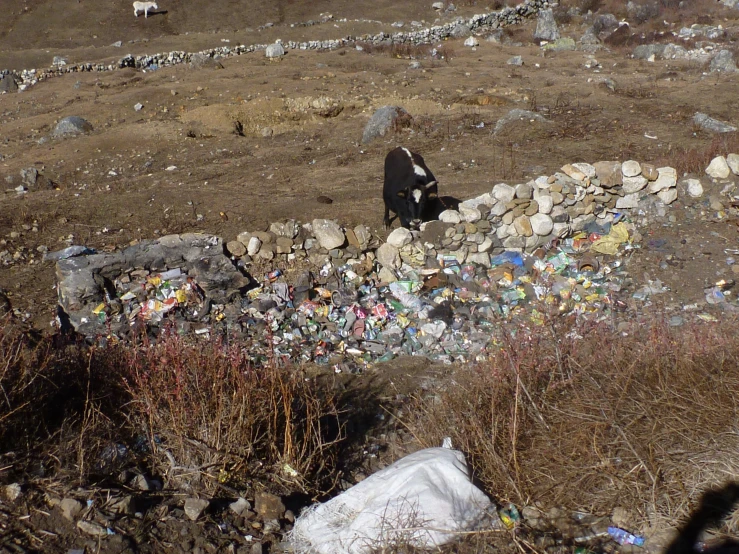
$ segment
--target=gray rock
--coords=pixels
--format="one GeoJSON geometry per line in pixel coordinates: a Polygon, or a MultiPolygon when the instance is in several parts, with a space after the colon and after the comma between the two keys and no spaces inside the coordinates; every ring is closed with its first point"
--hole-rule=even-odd
{"type": "Polygon", "coordinates": [[[699,179],[686,179],[685,183],[687,190],[688,195],[694,198],[698,198],[702,196],[704,192],[704,189],[699,179]]]}
{"type": "Polygon", "coordinates": [[[506,63],[509,65],[521,66],[525,65],[524,64],[522,56],[518,55],[519,56],[514,56],[508,59],[506,63]]]}
{"type": "Polygon", "coordinates": [[[515,188],[511,186],[504,183],[500,183],[495,185],[492,191],[493,196],[499,203],[506,204],[510,202],[514,199],[516,193],[515,188]]]}
{"type": "Polygon", "coordinates": [[[623,177],[623,190],[625,194],[632,194],[638,192],[642,190],[647,186],[648,182],[647,178],[641,175],[633,176],[623,177]]]}
{"type": "Polygon", "coordinates": [[[737,71],[737,67],[733,57],[733,53],[729,50],[723,49],[718,52],[711,60],[709,68],[711,72],[719,72],[732,73],[737,71]]]}
{"type": "Polygon", "coordinates": [[[108,532],[105,528],[95,522],[83,520],[79,520],[76,525],[79,530],[89,535],[96,537],[102,537],[107,536],[108,532]]]}
{"type": "Polygon", "coordinates": [[[490,255],[486,252],[471,252],[467,254],[466,263],[473,263],[481,265],[487,268],[491,268],[491,264],[490,255]]]}
{"type": "Polygon", "coordinates": [[[519,199],[531,199],[533,196],[533,188],[530,184],[526,183],[522,183],[515,186],[515,197],[519,199]]]}
{"type": "Polygon", "coordinates": [[[376,138],[385,136],[391,130],[396,126],[396,122],[400,125],[404,125],[413,119],[408,112],[401,107],[395,106],[383,106],[374,112],[364,129],[362,139],[362,143],[367,144],[376,138]]]}
{"type": "Polygon", "coordinates": [[[227,250],[232,256],[239,257],[243,256],[247,252],[246,248],[242,243],[237,240],[232,240],[234,241],[229,241],[226,245],[227,250]]]}
{"type": "Polygon", "coordinates": [[[69,498],[63,498],[59,505],[61,511],[64,518],[70,521],[74,521],[81,512],[84,506],[81,502],[75,499],[69,498]]]}
{"type": "Polygon", "coordinates": [[[412,242],[413,238],[412,233],[407,229],[403,227],[399,227],[392,231],[387,238],[387,243],[392,245],[398,248],[401,248],[406,245],[412,242]]]}
{"type": "Polygon", "coordinates": [[[663,190],[675,187],[677,183],[677,173],[675,169],[670,167],[658,168],[658,176],[656,180],[649,184],[648,191],[653,194],[663,190]]]}
{"type": "Polygon", "coordinates": [[[202,53],[196,53],[191,56],[189,66],[193,69],[223,69],[224,67],[222,63],[217,59],[210,55],[202,53]]]}
{"type": "Polygon", "coordinates": [[[547,119],[541,115],[532,111],[516,108],[511,110],[504,116],[497,121],[494,129],[493,134],[498,134],[507,125],[515,121],[524,120],[531,122],[539,122],[550,123],[547,119]]]}
{"type": "Polygon", "coordinates": [[[616,203],[616,209],[630,209],[637,208],[639,205],[640,194],[638,193],[628,194],[623,197],[619,198],[616,203]]]}
{"type": "Polygon", "coordinates": [[[244,513],[252,508],[251,503],[247,500],[241,497],[240,496],[237,500],[229,504],[229,509],[236,514],[240,516],[244,514],[244,513]]]}
{"type": "Polygon", "coordinates": [[[669,188],[668,189],[664,189],[658,192],[657,195],[661,201],[665,204],[670,204],[677,199],[677,188],[669,188]]]}
{"type": "Polygon", "coordinates": [[[75,116],[70,116],[64,118],[58,122],[51,135],[58,138],[63,137],[72,136],[84,133],[88,133],[93,130],[93,126],[86,120],[81,117],[75,116]]]}
{"type": "Polygon", "coordinates": [[[28,167],[30,168],[21,169],[20,173],[21,179],[21,183],[26,187],[31,188],[35,187],[39,176],[39,173],[37,169],[33,167],[28,167]]]}
{"type": "Polygon", "coordinates": [[[357,225],[353,230],[361,249],[365,249],[367,248],[372,237],[370,231],[366,226],[362,225],[357,225]]]}
{"type": "Polygon", "coordinates": [[[137,112],[142,110],[144,106],[140,103],[138,103],[134,105],[134,110],[137,112]]]}
{"type": "Polygon", "coordinates": [[[621,168],[622,173],[623,177],[633,177],[637,176],[641,174],[641,166],[638,161],[633,160],[629,160],[622,163],[621,168]]]}
{"type": "Polygon", "coordinates": [[[736,132],[738,128],[726,122],[715,119],[701,112],[696,112],[693,119],[693,122],[702,129],[718,133],[736,132]]]}
{"type": "Polygon", "coordinates": [[[542,213],[538,213],[530,217],[530,223],[533,231],[536,235],[541,236],[547,236],[552,232],[554,223],[550,216],[542,213]]]}
{"type": "Polygon", "coordinates": [[[665,44],[646,44],[644,45],[640,45],[635,48],[633,53],[633,57],[637,59],[643,59],[647,60],[653,56],[658,57],[663,56],[666,46],[665,44]]]}
{"type": "Polygon", "coordinates": [[[482,214],[478,208],[460,204],[459,209],[459,213],[462,220],[469,223],[476,223],[482,218],[482,214]]]}
{"type": "Polygon", "coordinates": [[[535,40],[553,41],[559,39],[560,35],[554,16],[553,9],[541,9],[538,13],[537,24],[534,36],[535,40]]]}
{"type": "Polygon", "coordinates": [[[705,171],[710,177],[717,179],[724,179],[728,178],[731,173],[731,169],[727,162],[726,158],[723,156],[717,156],[712,160],[708,166],[705,171]]]}
{"type": "Polygon", "coordinates": [[[262,243],[260,239],[256,236],[252,236],[249,240],[247,246],[247,253],[251,256],[256,255],[260,250],[262,243]]]}
{"type": "Polygon", "coordinates": [[[606,37],[619,28],[619,22],[615,15],[608,13],[597,15],[593,21],[593,25],[592,27],[594,34],[599,35],[602,33],[606,37]]]}
{"type": "Polygon", "coordinates": [[[184,511],[187,517],[192,521],[196,521],[200,516],[204,510],[208,507],[210,503],[208,500],[196,498],[186,498],[184,505],[184,511]]]}
{"type": "Polygon", "coordinates": [[[343,245],[346,239],[344,233],[339,225],[334,221],[323,219],[315,219],[312,223],[313,234],[318,241],[321,247],[329,250],[340,247],[343,245]]]}
{"type": "Polygon", "coordinates": [[[273,44],[268,45],[265,50],[265,56],[268,58],[278,58],[284,56],[285,52],[284,48],[281,43],[278,42],[273,44]]]}
{"type": "Polygon", "coordinates": [[[609,188],[622,184],[622,178],[621,163],[614,161],[603,161],[593,164],[596,172],[596,176],[599,180],[602,187],[609,188]]]}
{"type": "Polygon", "coordinates": [[[553,208],[553,198],[549,195],[540,194],[537,198],[537,200],[539,207],[539,213],[544,214],[550,214],[553,208]]]}
{"type": "Polygon", "coordinates": [[[392,270],[400,267],[400,257],[398,248],[388,243],[383,243],[376,251],[377,261],[384,267],[392,270]]]}
{"type": "Polygon", "coordinates": [[[6,75],[0,79],[0,93],[10,93],[18,91],[18,86],[13,76],[11,75],[6,75]]]}
{"type": "Polygon", "coordinates": [[[731,153],[726,156],[727,163],[734,175],[739,175],[739,154],[731,153]]]}

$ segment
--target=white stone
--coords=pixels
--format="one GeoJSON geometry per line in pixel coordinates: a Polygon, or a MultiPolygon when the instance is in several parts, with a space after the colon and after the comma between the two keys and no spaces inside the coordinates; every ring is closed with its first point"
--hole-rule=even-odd
{"type": "Polygon", "coordinates": [[[553,232],[552,230],[553,235],[558,237],[563,238],[567,237],[571,232],[571,228],[569,223],[554,223],[553,228],[553,232]]]}
{"type": "Polygon", "coordinates": [[[539,176],[534,181],[537,186],[542,189],[546,189],[550,188],[551,184],[549,182],[549,177],[547,176],[539,176]]]}
{"type": "Polygon", "coordinates": [[[492,248],[493,244],[492,239],[486,236],[482,243],[478,246],[478,252],[481,252],[480,253],[489,251],[492,248]]]}
{"type": "Polygon", "coordinates": [[[626,209],[637,208],[639,203],[640,197],[640,193],[635,193],[631,194],[628,194],[623,197],[618,199],[616,203],[616,209],[626,209]]]}
{"type": "Polygon", "coordinates": [[[498,239],[502,240],[508,237],[510,233],[509,232],[509,228],[513,226],[502,224],[498,226],[495,232],[498,239]]]}
{"type": "Polygon", "coordinates": [[[662,190],[675,187],[677,183],[677,173],[675,169],[671,167],[663,167],[657,169],[658,173],[658,178],[653,182],[649,184],[648,192],[653,193],[657,193],[662,190]]]}
{"type": "Polygon", "coordinates": [[[464,45],[470,47],[475,47],[479,45],[479,41],[476,37],[470,36],[472,37],[468,37],[464,42],[464,45]]]}
{"type": "Polygon", "coordinates": [[[461,222],[461,217],[459,212],[455,210],[444,210],[439,216],[439,220],[446,223],[451,223],[455,224],[461,222]]]}
{"type": "Polygon", "coordinates": [[[639,162],[633,160],[629,160],[622,163],[621,167],[622,173],[624,177],[634,177],[641,174],[641,167],[639,162]]]}
{"type": "Polygon", "coordinates": [[[727,155],[726,159],[729,166],[734,175],[739,175],[739,154],[732,153],[727,155]]]}
{"type": "Polygon", "coordinates": [[[562,172],[571,178],[580,181],[584,181],[588,177],[585,173],[581,171],[572,164],[566,164],[560,168],[562,172]]]}
{"type": "Polygon", "coordinates": [[[484,205],[491,206],[495,204],[496,200],[491,193],[486,193],[474,198],[466,200],[460,203],[459,207],[479,208],[477,206],[484,205]]]}
{"type": "Polygon", "coordinates": [[[400,257],[398,248],[388,243],[384,243],[376,250],[376,256],[379,263],[384,267],[391,269],[396,269],[400,267],[400,257]]]}
{"type": "Polygon", "coordinates": [[[539,206],[539,213],[544,214],[550,214],[553,208],[553,198],[549,195],[539,195],[537,202],[539,206]]]}
{"type": "Polygon", "coordinates": [[[492,191],[492,195],[498,200],[503,203],[507,203],[511,202],[514,198],[515,194],[515,188],[511,186],[504,183],[500,183],[495,185],[492,191]]]}
{"type": "Polygon", "coordinates": [[[406,245],[412,242],[413,238],[412,233],[407,229],[403,227],[399,227],[391,232],[387,238],[387,243],[388,243],[398,248],[401,248],[406,245]]]}
{"type": "Polygon", "coordinates": [[[389,268],[382,266],[378,273],[378,277],[382,283],[388,283],[397,281],[397,277],[392,270],[388,269],[389,268]]]}
{"type": "Polygon", "coordinates": [[[647,178],[641,175],[626,177],[623,178],[623,189],[626,194],[632,194],[638,192],[642,190],[647,186],[648,182],[647,178]]]}
{"type": "Polygon", "coordinates": [[[281,43],[278,42],[273,44],[268,45],[265,50],[265,56],[268,58],[277,58],[285,55],[285,50],[281,43]]]}
{"type": "Polygon", "coordinates": [[[704,192],[704,189],[699,179],[686,179],[685,183],[687,186],[687,191],[689,195],[694,198],[698,198],[702,196],[704,192]]]}
{"type": "Polygon", "coordinates": [[[727,162],[727,159],[723,156],[717,156],[712,160],[708,166],[705,171],[708,175],[715,179],[724,179],[728,178],[731,173],[731,169],[727,162]]]}
{"type": "Polygon", "coordinates": [[[321,247],[330,250],[342,246],[345,240],[345,236],[341,228],[336,222],[325,219],[314,219],[312,223],[312,230],[315,237],[318,241],[321,247]]]}
{"type": "Polygon", "coordinates": [[[657,193],[657,195],[661,201],[665,204],[670,204],[677,199],[677,188],[668,188],[664,189],[657,193]]]}
{"type": "Polygon", "coordinates": [[[444,2],[434,2],[431,7],[435,10],[443,10],[444,8],[444,2]]]}
{"type": "Polygon", "coordinates": [[[552,219],[548,215],[541,213],[537,213],[530,217],[530,221],[533,232],[537,235],[541,236],[545,236],[551,233],[553,229],[553,223],[552,219]]]}
{"type": "Polygon", "coordinates": [[[593,178],[596,176],[596,171],[594,166],[588,163],[573,163],[572,166],[582,172],[586,177],[593,178]]]}
{"type": "Polygon", "coordinates": [[[185,500],[184,511],[188,518],[193,521],[197,520],[201,514],[209,505],[209,501],[204,499],[193,498],[189,498],[185,500]]]}
{"type": "Polygon", "coordinates": [[[491,207],[490,214],[494,216],[501,216],[505,214],[508,210],[504,201],[499,201],[491,207]]]}
{"type": "Polygon", "coordinates": [[[471,207],[460,205],[459,208],[459,214],[463,221],[471,223],[474,223],[481,220],[482,216],[480,210],[475,207],[471,207]]]}

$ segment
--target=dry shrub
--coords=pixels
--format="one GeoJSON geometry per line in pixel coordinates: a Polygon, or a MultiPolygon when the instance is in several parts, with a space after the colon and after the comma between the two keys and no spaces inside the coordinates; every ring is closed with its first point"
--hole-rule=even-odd
{"type": "Polygon", "coordinates": [[[691,148],[681,148],[673,150],[670,154],[657,161],[661,165],[668,165],[675,168],[679,175],[686,173],[702,174],[714,157],[739,152],[739,132],[732,132],[714,136],[707,145],[691,148]]]}
{"type": "Polygon", "coordinates": [[[629,336],[618,336],[606,324],[569,328],[561,320],[533,329],[522,327],[504,332],[491,361],[460,370],[454,383],[431,400],[419,400],[423,415],[411,425],[415,433],[429,444],[438,444],[443,436],[450,435],[455,445],[468,454],[477,476],[494,495],[523,503],[536,502],[544,506],[563,506],[608,514],[615,505],[626,506],[654,525],[660,518],[684,515],[703,489],[739,477],[739,462],[734,454],[739,446],[739,433],[735,424],[739,409],[739,342],[732,321],[672,329],[662,322],[634,327],[629,336]]]}
{"type": "Polygon", "coordinates": [[[337,399],[303,377],[302,372],[272,360],[257,369],[250,361],[250,352],[242,346],[225,344],[218,341],[194,344],[176,336],[171,336],[156,345],[145,348],[120,349],[121,362],[130,368],[127,381],[132,423],[146,429],[155,462],[168,476],[193,484],[204,476],[207,480],[199,485],[207,489],[215,486],[215,481],[237,484],[254,473],[255,465],[272,470],[304,490],[328,489],[335,478],[336,455],[342,432],[337,399]]]}
{"type": "Polygon", "coordinates": [[[377,44],[369,43],[359,43],[365,53],[370,54],[384,54],[394,58],[403,59],[417,59],[429,56],[430,48],[428,45],[419,45],[404,43],[381,43],[377,44]]]}

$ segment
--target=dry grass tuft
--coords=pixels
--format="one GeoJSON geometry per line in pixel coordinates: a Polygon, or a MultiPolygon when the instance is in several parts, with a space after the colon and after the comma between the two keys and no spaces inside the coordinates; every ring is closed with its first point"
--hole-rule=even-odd
{"type": "MultiPolygon", "coordinates": [[[[674,151],[657,162],[661,165],[669,165],[675,168],[680,176],[684,173],[692,173],[702,175],[712,159],[718,156],[739,152],[739,132],[727,133],[714,136],[708,143],[703,146],[691,148],[681,148],[674,151]]],[[[696,129],[696,133],[704,133],[697,129],[696,129]]]]}
{"type": "Polygon", "coordinates": [[[739,432],[735,424],[739,409],[739,345],[731,323],[672,328],[658,322],[648,327],[635,326],[628,336],[617,336],[605,325],[580,326],[571,331],[560,321],[534,330],[522,327],[504,332],[491,361],[459,371],[453,384],[434,399],[418,401],[422,415],[413,424],[414,432],[432,445],[448,434],[459,448],[468,453],[477,476],[495,495],[521,503],[561,506],[607,514],[616,506],[626,506],[640,514],[643,524],[658,524],[663,517],[673,522],[686,513],[701,491],[739,476],[739,465],[734,454],[739,446],[739,432]]]}

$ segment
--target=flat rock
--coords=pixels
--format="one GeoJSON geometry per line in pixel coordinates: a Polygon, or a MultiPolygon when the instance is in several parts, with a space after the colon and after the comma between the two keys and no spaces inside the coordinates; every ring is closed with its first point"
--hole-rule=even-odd
{"type": "Polygon", "coordinates": [[[641,175],[630,177],[623,176],[623,183],[622,187],[624,192],[627,194],[632,194],[638,192],[642,190],[647,186],[648,182],[647,178],[641,175]]]}
{"type": "Polygon", "coordinates": [[[727,179],[731,173],[731,169],[728,164],[727,159],[723,156],[716,156],[710,163],[704,172],[714,179],[727,179]]]}
{"type": "Polygon", "coordinates": [[[196,521],[200,516],[205,509],[209,506],[210,502],[206,499],[192,498],[186,498],[184,505],[184,511],[187,517],[192,521],[196,521]]]}
{"type": "Polygon", "coordinates": [[[621,163],[621,170],[624,177],[634,177],[641,174],[641,166],[638,161],[633,160],[629,160],[621,163]]]}
{"type": "Polygon", "coordinates": [[[570,165],[582,173],[589,178],[594,178],[596,175],[595,167],[589,163],[578,162],[570,165]]]}
{"type": "Polygon", "coordinates": [[[696,112],[693,118],[693,122],[702,129],[717,133],[728,133],[737,131],[737,127],[728,123],[711,117],[706,114],[700,112],[696,112]]]}
{"type": "Polygon", "coordinates": [[[344,244],[346,238],[340,226],[335,221],[324,219],[313,219],[312,226],[313,234],[318,241],[321,247],[329,250],[340,247],[344,244]]]}
{"type": "Polygon", "coordinates": [[[657,193],[657,195],[661,201],[665,204],[670,204],[677,199],[677,188],[668,188],[662,190],[657,193]]]}
{"type": "Polygon", "coordinates": [[[411,231],[403,227],[399,227],[391,232],[387,238],[387,243],[398,248],[401,248],[406,245],[413,241],[413,237],[411,231]]]}

